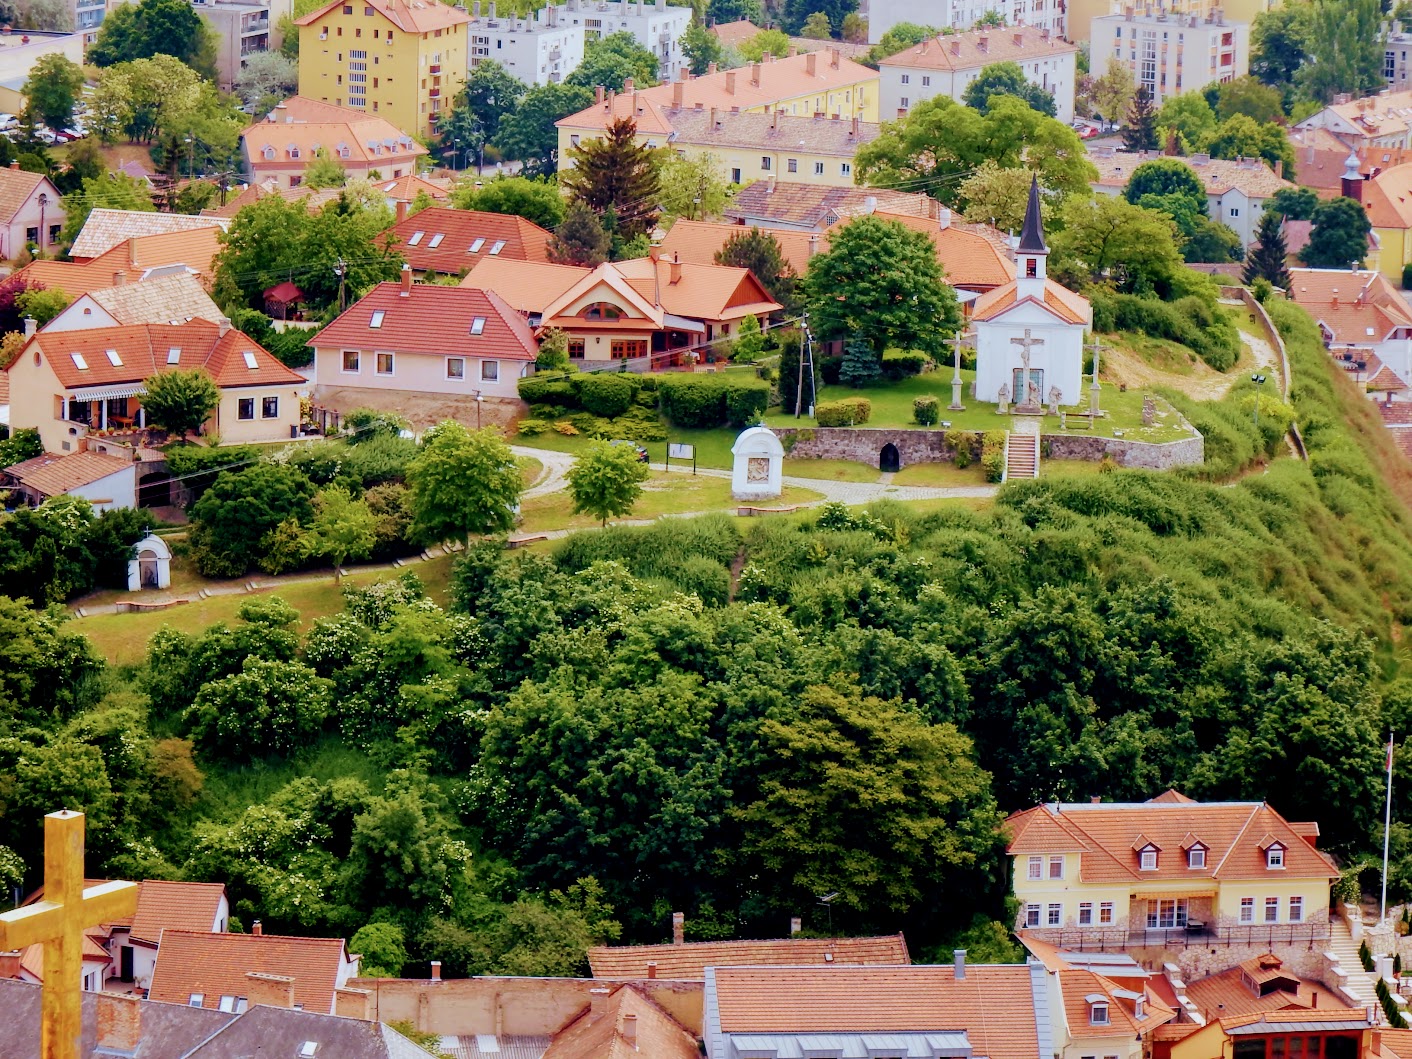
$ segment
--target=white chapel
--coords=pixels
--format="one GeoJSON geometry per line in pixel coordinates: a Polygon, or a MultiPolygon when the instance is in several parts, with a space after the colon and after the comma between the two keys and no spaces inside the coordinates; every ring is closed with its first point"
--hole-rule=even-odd
{"type": "Polygon", "coordinates": [[[1016,250],[1016,279],[984,294],[975,302],[972,315],[977,357],[975,397],[980,401],[1015,406],[1016,412],[1036,414],[1081,402],[1085,331],[1092,326],[1092,311],[1089,301],[1046,277],[1047,249],[1041,219],[1037,178],[1032,183],[1023,229],[1016,250]]]}

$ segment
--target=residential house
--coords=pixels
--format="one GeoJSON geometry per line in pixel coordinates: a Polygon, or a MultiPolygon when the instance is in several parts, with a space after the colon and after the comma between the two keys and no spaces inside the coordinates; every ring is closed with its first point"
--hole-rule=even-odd
{"type": "Polygon", "coordinates": [[[1048,30],[1029,25],[1017,25],[1013,29],[1004,27],[980,29],[927,39],[879,62],[881,113],[890,119],[894,115],[900,118],[922,101],[943,95],[961,103],[967,86],[978,77],[985,67],[998,63],[1014,63],[1021,67],[1028,81],[1053,95],[1058,119],[1066,123],[1073,121],[1077,47],[1048,30]]]}
{"type": "Polygon", "coordinates": [[[402,203],[412,205],[422,194],[434,202],[443,202],[449,199],[451,182],[447,180],[432,180],[414,173],[408,173],[396,179],[379,181],[376,188],[394,207],[402,203]]]}
{"type": "MultiPolygon", "coordinates": [[[[691,22],[691,11],[659,0],[649,4],[638,0],[568,0],[559,13],[559,20],[570,26],[582,26],[586,41],[592,41],[619,32],[630,32],[639,44],[657,57],[659,78],[666,81],[677,79],[686,68],[687,60],[680,40],[691,22]]],[[[546,13],[542,9],[536,17],[541,21],[547,21],[546,13]]]]}
{"type": "Polygon", "coordinates": [[[181,214],[96,207],[92,209],[69,250],[69,256],[74,262],[85,263],[102,256],[121,244],[132,238],[188,232],[214,228],[229,230],[229,220],[181,214]]]}
{"type": "Polygon", "coordinates": [[[715,70],[699,77],[691,76],[639,90],[628,79],[622,93],[609,93],[588,108],[555,122],[559,132],[559,167],[566,167],[570,148],[585,139],[601,136],[606,128],[619,118],[630,117],[638,124],[639,137],[658,137],[656,145],[665,146],[672,127],[659,113],[664,109],[712,112],[721,115],[733,112],[762,114],[781,113],[797,117],[811,117],[816,114],[877,123],[879,114],[876,72],[840,56],[836,48],[784,57],[774,57],[734,70],[715,70]]]}
{"type": "MultiPolygon", "coordinates": [[[[11,983],[43,984],[44,979],[44,945],[35,944],[18,951],[0,952],[0,999],[12,994],[11,983]]],[[[86,992],[100,992],[112,959],[104,946],[106,934],[103,928],[84,929],[81,939],[81,989],[86,992]]],[[[0,478],[12,479],[13,467],[0,473],[0,478]]],[[[6,1056],[5,1042],[0,1038],[0,1057],[6,1056]]],[[[10,1012],[8,1008],[0,1007],[5,1012],[8,1020],[10,1012]]],[[[29,1052],[27,1057],[34,1055],[38,1052],[29,1052]]]]}
{"type": "Polygon", "coordinates": [[[1241,21],[1228,21],[1224,9],[1218,6],[1206,15],[1174,15],[1148,8],[1146,13],[1128,5],[1123,13],[1099,16],[1091,21],[1090,56],[1091,70],[1105,70],[1112,59],[1129,68],[1139,87],[1145,87],[1154,104],[1160,107],[1168,98],[1186,92],[1199,91],[1210,84],[1227,82],[1248,74],[1250,23],[1241,21]]]}
{"type": "Polygon", "coordinates": [[[762,29],[748,20],[742,19],[726,23],[719,23],[712,26],[710,30],[725,48],[738,47],[754,38],[762,29]]]}
{"type": "Polygon", "coordinates": [[[495,61],[517,79],[532,86],[560,83],[582,63],[585,49],[585,31],[583,26],[566,20],[561,7],[551,3],[538,15],[497,17],[495,0],[489,0],[487,17],[481,17],[481,0],[473,0],[471,21],[468,26],[469,41],[469,68],[473,71],[483,62],[495,61]]]}
{"type": "Polygon", "coordinates": [[[440,116],[450,109],[468,70],[467,41],[470,16],[465,8],[427,0],[364,0],[350,3],[334,0],[296,20],[300,35],[299,95],[380,116],[407,135],[434,136],[440,116]]]}
{"type": "Polygon", "coordinates": [[[1205,1059],[1215,1054],[1237,1059],[1270,1059],[1298,1055],[1306,1059],[1380,1059],[1395,1054],[1384,1039],[1381,1019],[1375,1020],[1372,1008],[1349,1009],[1275,1010],[1215,1019],[1205,1025],[1187,1024],[1173,1028],[1173,1036],[1181,1030],[1189,1031],[1175,1039],[1157,1040],[1153,1050],[1153,1059],[1205,1059]]]}
{"type": "Polygon", "coordinates": [[[319,389],[347,388],[517,399],[517,380],[532,372],[538,346],[528,322],[497,294],[470,286],[451,287],[413,283],[411,267],[404,267],[401,283],[381,283],[310,340],[315,352],[314,383],[319,389]]]}
{"type": "Polygon", "coordinates": [[[220,248],[219,237],[222,227],[212,219],[210,226],[191,230],[130,237],[101,255],[83,262],[48,260],[35,260],[15,274],[26,276],[46,288],[57,288],[76,298],[84,293],[132,282],[142,282],[160,276],[187,273],[209,283],[214,269],[214,259],[220,248]]]}
{"type": "Polygon", "coordinates": [[[193,319],[203,319],[219,323],[226,318],[195,276],[184,272],[87,292],[80,295],[45,326],[45,333],[139,324],[178,323],[193,319]]]}
{"type": "Polygon", "coordinates": [[[725,218],[737,224],[762,228],[821,232],[841,219],[881,209],[893,214],[908,214],[940,221],[942,206],[937,200],[925,194],[878,188],[837,186],[831,187],[794,181],[763,179],[754,181],[736,193],[723,211],[725,218]]]}
{"type": "MultiPolygon", "coordinates": [[[[1224,160],[1211,158],[1203,153],[1184,158],[1206,191],[1208,214],[1213,221],[1225,224],[1234,230],[1245,248],[1253,241],[1265,204],[1277,191],[1295,186],[1259,159],[1224,160]]],[[[1098,179],[1091,185],[1095,191],[1113,196],[1122,195],[1136,167],[1158,156],[1100,149],[1090,152],[1090,160],[1098,171],[1098,179]]]]}
{"type": "Polygon", "coordinates": [[[1412,147],[1412,89],[1379,93],[1354,100],[1330,104],[1294,126],[1296,132],[1319,128],[1326,129],[1346,147],[1360,151],[1368,147],[1402,148],[1412,147]]]}
{"type": "Polygon", "coordinates": [[[715,358],[748,314],[760,318],[781,308],[747,269],[716,265],[694,264],[660,258],[654,250],[653,256],[587,268],[496,259],[484,260],[462,281],[463,285],[494,291],[527,316],[533,326],[559,328],[569,333],[570,357],[586,366],[629,360],[655,368],[715,358]]]}
{"type": "Polygon", "coordinates": [[[359,956],[349,954],[342,938],[283,937],[278,935],[214,933],[168,928],[163,933],[149,992],[151,1000],[238,1013],[259,1004],[287,1008],[296,1007],[306,1012],[334,1014],[336,996],[357,973],[359,956]]]}
{"type": "MultiPolygon", "coordinates": [[[[137,484],[136,465],[132,459],[81,449],[65,454],[47,453],[0,470],[0,478],[27,504],[36,506],[54,497],[68,495],[88,500],[96,511],[136,508],[137,504],[137,484]]],[[[112,957],[104,950],[100,971],[105,971],[112,957]]],[[[94,969],[85,968],[85,977],[94,969]]],[[[31,952],[26,959],[35,959],[31,952]]]]}
{"type": "Polygon", "coordinates": [[[205,933],[225,933],[231,914],[225,884],[155,880],[139,881],[137,911],[130,921],[109,926],[110,935],[107,947],[114,960],[111,976],[146,990],[150,985],[164,931],[181,930],[205,933]]]}
{"type": "MultiPolygon", "coordinates": [[[[734,238],[747,234],[754,228],[730,223],[677,219],[660,242],[660,252],[669,259],[677,258],[686,263],[716,264],[716,255],[734,238]]],[[[798,277],[803,275],[812,256],[827,249],[826,237],[821,232],[808,232],[785,229],[764,230],[779,244],[783,258],[798,277]]]]}
{"type": "Polygon", "coordinates": [[[1339,875],[1332,861],[1316,848],[1317,824],[1288,822],[1265,802],[1195,802],[1173,790],[1142,803],[1050,803],[1012,814],[1006,821],[1011,840],[1006,852],[1013,858],[1013,888],[1019,904],[1016,926],[1054,944],[1097,946],[1122,950],[1135,946],[1160,949],[1193,938],[1204,944],[1306,944],[1328,936],[1329,884],[1339,875]]]}
{"type": "Polygon", "coordinates": [[[1368,215],[1374,245],[1366,258],[1376,270],[1393,282],[1401,283],[1404,265],[1412,262],[1412,161],[1381,168],[1376,166],[1366,171],[1358,154],[1351,152],[1345,161],[1345,169],[1341,177],[1341,193],[1362,203],[1368,215]]]}
{"type": "MultiPolygon", "coordinates": [[[[1350,148],[1329,129],[1321,127],[1289,129],[1286,136],[1293,149],[1295,162],[1294,183],[1315,190],[1323,200],[1343,195],[1344,174],[1348,167],[1350,148]]],[[[1355,152],[1358,160],[1354,167],[1357,172],[1370,174],[1412,160],[1412,149],[1397,147],[1373,147],[1363,148],[1355,152]]]]}
{"type": "Polygon", "coordinates": [[[631,985],[622,985],[612,989],[600,988],[592,990],[590,1008],[557,1032],[539,1059],[630,1059],[639,1054],[656,1059],[699,1059],[700,1053],[696,1035],[649,997],[631,985]]]}
{"type": "Polygon", "coordinates": [[[1406,90],[1412,86],[1411,80],[1412,67],[1409,63],[1409,51],[1412,51],[1412,33],[1407,30],[1401,21],[1393,20],[1382,25],[1382,42],[1384,50],[1383,76],[1390,91],[1406,90]]]}
{"type": "Polygon", "coordinates": [[[350,177],[386,178],[394,180],[415,172],[418,159],[429,152],[386,113],[380,115],[299,95],[283,100],[264,119],[241,132],[241,149],[246,173],[252,184],[270,181],[292,188],[302,184],[308,164],[321,155],[341,165],[350,177]]]}
{"type": "Polygon", "coordinates": [[[145,380],[160,371],[198,368],[210,375],[220,391],[220,402],[206,430],[228,443],[271,441],[292,436],[300,424],[299,398],[306,381],[229,323],[193,320],[175,324],[144,324],[76,330],[44,331],[30,337],[7,370],[11,382],[13,428],[37,428],[47,452],[79,452],[91,431],[146,425],[141,403],[145,380]]]}
{"type": "Polygon", "coordinates": [[[964,952],[957,951],[955,966],[707,967],[704,1038],[707,1059],[733,1059],[745,1056],[767,1059],[826,1054],[836,1059],[861,1059],[889,1055],[1001,1059],[1051,1059],[1057,1053],[1047,1010],[1046,974],[1042,965],[967,965],[964,952]]]}
{"type": "Polygon", "coordinates": [[[1147,1059],[1152,1032],[1176,1018],[1177,1012],[1144,985],[1134,989],[1090,969],[1067,967],[1047,974],[1056,1042],[1061,1059],[1088,1059],[1101,1055],[1108,1059],[1147,1059]]]}
{"type": "Polygon", "coordinates": [[[397,222],[378,237],[381,243],[395,247],[415,272],[465,275],[480,259],[501,256],[516,260],[547,261],[547,247],[553,234],[524,218],[515,215],[437,207],[427,208],[408,217],[406,207],[400,207],[397,222]]]}
{"type": "Polygon", "coordinates": [[[669,944],[647,945],[595,946],[587,951],[593,978],[613,980],[665,979],[670,980],[705,981],[708,967],[821,966],[881,965],[897,966],[911,963],[904,937],[898,934],[878,937],[836,938],[812,938],[794,937],[758,940],[691,942],[680,940],[669,944]]]}
{"type": "Polygon", "coordinates": [[[888,31],[899,23],[920,23],[955,32],[971,30],[981,19],[998,14],[1006,26],[1026,25],[1048,30],[1057,36],[1067,36],[1069,20],[1066,16],[1066,3],[1055,0],[943,0],[922,17],[916,8],[901,0],[870,0],[868,31],[870,43],[877,43],[888,31]]]}
{"type": "Polygon", "coordinates": [[[193,5],[211,32],[215,47],[217,81],[223,91],[231,92],[250,54],[278,49],[283,41],[279,26],[281,19],[293,16],[293,0],[192,0],[193,5]]]}
{"type": "MultiPolygon", "coordinates": [[[[203,210],[200,217],[233,219],[241,209],[271,195],[281,197],[287,202],[301,202],[309,212],[318,212],[331,202],[338,201],[342,188],[310,188],[302,183],[292,187],[280,186],[276,178],[272,177],[260,182],[244,185],[222,205],[203,210]]],[[[401,179],[389,182],[401,188],[401,179]]],[[[285,174],[286,181],[291,174],[285,174]]]]}
{"type": "Polygon", "coordinates": [[[1350,1002],[1350,996],[1330,988],[1321,982],[1299,976],[1290,969],[1282,958],[1272,953],[1264,953],[1223,971],[1183,984],[1179,996],[1184,1009],[1193,1020],[1206,1023],[1223,1018],[1289,1010],[1335,1010],[1361,1006],[1350,1002]]]}
{"type": "Polygon", "coordinates": [[[0,168],[0,258],[14,259],[31,246],[50,254],[57,245],[66,217],[60,205],[61,194],[46,175],[20,170],[18,162],[12,162],[8,168],[0,168]]]}
{"type": "Polygon", "coordinates": [[[1385,276],[1375,271],[1323,269],[1293,269],[1288,296],[1308,312],[1318,326],[1326,348],[1337,361],[1364,379],[1371,389],[1387,392],[1412,389],[1412,307],[1385,276]]]}

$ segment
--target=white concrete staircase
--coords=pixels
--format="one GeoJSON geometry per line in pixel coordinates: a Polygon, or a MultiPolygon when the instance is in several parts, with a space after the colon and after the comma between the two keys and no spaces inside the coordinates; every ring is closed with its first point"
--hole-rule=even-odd
{"type": "Polygon", "coordinates": [[[1014,479],[1033,479],[1039,477],[1039,468],[1040,454],[1038,433],[1007,432],[1005,455],[1005,466],[1002,481],[1014,479]]]}
{"type": "Polygon", "coordinates": [[[1341,969],[1346,974],[1345,989],[1362,1005],[1380,1006],[1375,990],[1375,975],[1365,971],[1359,957],[1359,942],[1353,939],[1347,922],[1340,916],[1331,916],[1331,934],[1326,951],[1337,958],[1341,969]]]}

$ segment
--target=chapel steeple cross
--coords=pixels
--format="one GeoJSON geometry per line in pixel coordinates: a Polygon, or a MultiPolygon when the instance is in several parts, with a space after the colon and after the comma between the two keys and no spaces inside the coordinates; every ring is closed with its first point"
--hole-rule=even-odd
{"type": "Polygon", "coordinates": [[[0,915],[0,951],[9,951],[43,943],[43,973],[40,1059],[79,1059],[81,1043],[82,943],[84,928],[130,917],[136,912],[138,886],[131,882],[111,882],[84,888],[84,814],[65,810],[44,817],[44,900],[0,915]]]}

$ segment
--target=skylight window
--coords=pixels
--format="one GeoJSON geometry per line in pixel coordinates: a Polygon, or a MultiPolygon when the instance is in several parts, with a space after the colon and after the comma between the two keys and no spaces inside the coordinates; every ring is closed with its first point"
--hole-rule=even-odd
{"type": "Polygon", "coordinates": [[[369,325],[370,329],[376,329],[381,328],[385,315],[385,310],[376,310],[372,313],[369,325]]]}
{"type": "Polygon", "coordinates": [[[318,1042],[312,1041],[304,1041],[301,1046],[298,1054],[301,1059],[310,1059],[316,1055],[318,1048],[318,1042]]]}
{"type": "Polygon", "coordinates": [[[75,352],[71,354],[72,359],[76,367],[80,370],[88,370],[88,365],[83,354],[75,352]]]}
{"type": "Polygon", "coordinates": [[[178,364],[180,360],[181,351],[181,347],[170,347],[167,354],[166,363],[171,365],[178,364]]]}
{"type": "Polygon", "coordinates": [[[435,248],[440,245],[444,238],[444,233],[436,233],[431,239],[428,244],[428,248],[435,248]]]}
{"type": "Polygon", "coordinates": [[[109,349],[105,351],[107,358],[112,366],[117,367],[121,367],[123,363],[121,358],[117,351],[113,349],[109,349]]]}
{"type": "Polygon", "coordinates": [[[478,316],[473,318],[470,327],[470,335],[482,335],[485,326],[486,318],[478,316]]]}
{"type": "Polygon", "coordinates": [[[489,253],[492,256],[498,255],[503,249],[506,244],[506,240],[497,240],[493,245],[489,253]]]}
{"type": "Polygon", "coordinates": [[[484,245],[486,240],[483,238],[476,238],[471,245],[468,252],[473,254],[479,252],[484,245]]]}
{"type": "Polygon", "coordinates": [[[254,370],[259,366],[253,351],[242,351],[242,356],[246,367],[250,370],[254,370]]]}
{"type": "Polygon", "coordinates": [[[420,242],[424,235],[424,231],[417,231],[408,239],[408,245],[413,246],[419,245],[420,242]]]}

